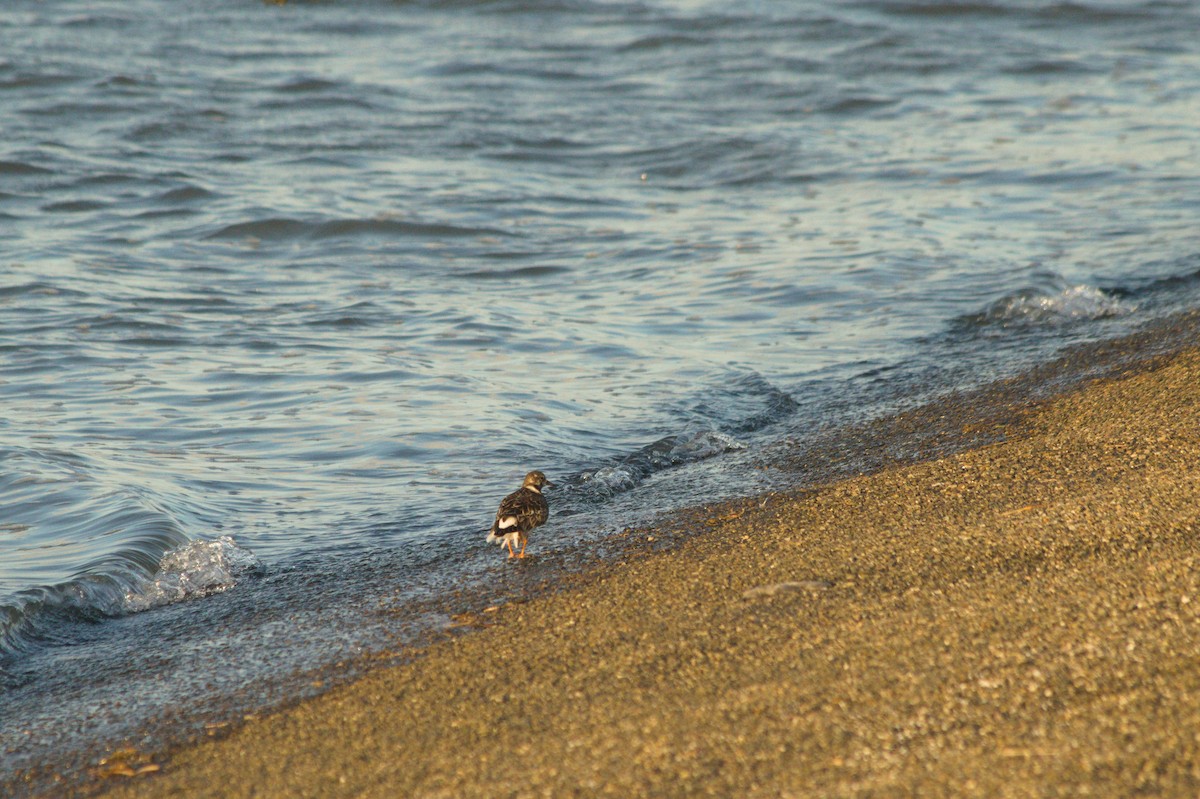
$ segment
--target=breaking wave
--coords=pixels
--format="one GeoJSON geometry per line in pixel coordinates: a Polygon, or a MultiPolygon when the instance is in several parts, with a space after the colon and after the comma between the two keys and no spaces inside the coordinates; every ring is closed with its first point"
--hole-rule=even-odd
{"type": "Polygon", "coordinates": [[[94,622],[222,592],[236,585],[245,575],[262,572],[262,564],[252,552],[239,546],[228,535],[212,540],[194,540],[163,553],[155,568],[147,569],[135,559],[122,557],[121,553],[60,584],[28,588],[0,601],[0,683],[4,682],[5,662],[14,654],[42,643],[52,643],[62,637],[64,628],[72,623],[94,622]]]}
{"type": "Polygon", "coordinates": [[[212,541],[193,541],[180,548],[166,553],[160,562],[158,572],[148,582],[125,593],[122,610],[126,612],[137,612],[177,602],[222,592],[234,586],[243,575],[262,572],[262,562],[251,552],[237,545],[230,536],[222,536],[212,541]]]}
{"type": "Polygon", "coordinates": [[[977,328],[1007,328],[1065,324],[1123,316],[1135,311],[1138,306],[1114,294],[1090,285],[1075,285],[1054,289],[1025,289],[1003,297],[987,306],[982,312],[964,317],[959,320],[965,326],[977,328]]]}

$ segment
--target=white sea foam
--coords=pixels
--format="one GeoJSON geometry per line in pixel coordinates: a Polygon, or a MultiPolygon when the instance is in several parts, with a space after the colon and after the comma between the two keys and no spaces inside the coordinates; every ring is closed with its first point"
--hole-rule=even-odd
{"type": "Polygon", "coordinates": [[[744,449],[745,445],[729,435],[719,431],[706,429],[700,429],[686,432],[677,437],[668,454],[669,462],[674,464],[705,459],[727,452],[744,449]]]}
{"type": "Polygon", "coordinates": [[[1137,309],[1132,304],[1126,303],[1096,287],[1085,285],[1075,285],[1052,294],[1034,293],[1024,293],[1006,298],[995,304],[986,315],[989,320],[1029,322],[1034,323],[1100,319],[1125,315],[1137,309]]]}
{"type": "Polygon", "coordinates": [[[158,571],[147,584],[125,591],[125,605],[126,612],[137,612],[188,599],[222,592],[234,586],[244,575],[261,570],[262,563],[252,552],[237,545],[231,537],[223,536],[213,540],[196,540],[168,552],[161,559],[158,571]]]}

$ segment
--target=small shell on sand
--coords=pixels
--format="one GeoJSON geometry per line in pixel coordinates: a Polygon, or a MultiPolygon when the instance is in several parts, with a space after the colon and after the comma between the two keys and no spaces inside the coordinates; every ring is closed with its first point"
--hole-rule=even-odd
{"type": "Polygon", "coordinates": [[[810,580],[792,581],[760,586],[745,591],[742,595],[744,599],[771,598],[781,593],[796,592],[818,592],[832,587],[832,583],[824,580],[814,579],[810,580]]]}

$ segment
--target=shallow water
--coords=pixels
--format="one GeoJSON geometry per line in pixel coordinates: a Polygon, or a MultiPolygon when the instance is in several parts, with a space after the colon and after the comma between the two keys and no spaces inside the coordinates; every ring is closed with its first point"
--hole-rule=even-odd
{"type": "Polygon", "coordinates": [[[505,580],[498,554],[481,546],[496,501],[534,467],[558,480],[553,520],[530,545],[545,555],[675,506],[758,488],[744,457],[770,441],[820,431],[1042,363],[1065,345],[1118,335],[1197,302],[1200,291],[1199,14],[1194,4],[1165,2],[752,4],[742,9],[704,2],[209,3],[171,8],[146,2],[13,2],[0,8],[0,408],[0,749],[13,770],[99,747],[164,716],[187,728],[218,698],[250,709],[282,698],[274,676],[370,651],[395,639],[384,610],[474,581],[505,580]]]}

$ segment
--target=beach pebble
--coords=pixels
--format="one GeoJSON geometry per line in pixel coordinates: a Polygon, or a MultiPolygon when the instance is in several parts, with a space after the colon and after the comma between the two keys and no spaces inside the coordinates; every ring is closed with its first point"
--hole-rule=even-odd
{"type": "Polygon", "coordinates": [[[782,593],[810,591],[809,592],[821,591],[831,587],[833,583],[823,580],[811,580],[791,581],[759,586],[745,591],[742,595],[744,599],[770,598],[782,593]]]}
{"type": "Polygon", "coordinates": [[[106,757],[100,760],[98,766],[91,770],[94,776],[101,779],[106,779],[114,777],[133,777],[156,772],[160,770],[160,766],[150,761],[150,756],[132,747],[123,747],[116,750],[106,757]]]}

